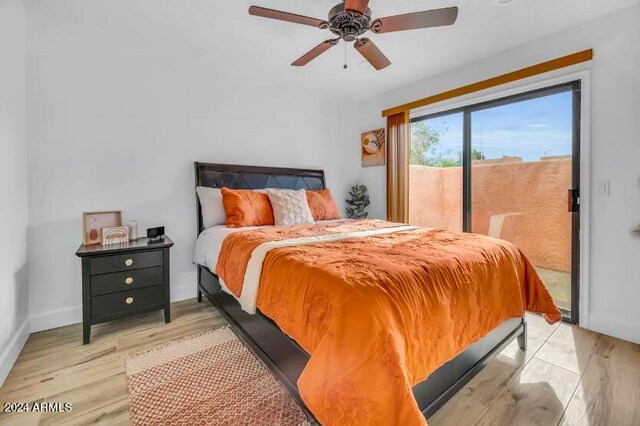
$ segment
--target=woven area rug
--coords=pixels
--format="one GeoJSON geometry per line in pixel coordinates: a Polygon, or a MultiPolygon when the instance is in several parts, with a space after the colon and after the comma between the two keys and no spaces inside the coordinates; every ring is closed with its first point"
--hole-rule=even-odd
{"type": "Polygon", "coordinates": [[[171,343],[144,353],[135,354],[125,360],[130,402],[131,421],[133,425],[267,425],[298,426],[307,424],[305,415],[290,395],[240,341],[229,328],[223,328],[171,343]]]}

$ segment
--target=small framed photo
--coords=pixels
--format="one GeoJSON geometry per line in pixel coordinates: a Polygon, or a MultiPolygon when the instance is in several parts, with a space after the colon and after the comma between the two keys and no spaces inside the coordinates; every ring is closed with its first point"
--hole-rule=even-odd
{"type": "Polygon", "coordinates": [[[85,245],[102,244],[102,228],[106,228],[122,226],[122,211],[104,211],[100,212],[83,212],[83,244],[85,245]]]}

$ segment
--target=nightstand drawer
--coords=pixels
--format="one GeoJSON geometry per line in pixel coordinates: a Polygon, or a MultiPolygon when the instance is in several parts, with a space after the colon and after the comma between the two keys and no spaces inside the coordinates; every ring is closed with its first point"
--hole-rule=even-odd
{"type": "Polygon", "coordinates": [[[98,257],[91,258],[91,275],[103,274],[108,273],[146,268],[163,265],[163,255],[162,251],[157,250],[153,251],[98,257]]]}
{"type": "Polygon", "coordinates": [[[148,306],[162,304],[164,295],[163,290],[163,286],[154,286],[140,289],[93,297],[91,299],[91,311],[92,317],[100,317],[104,315],[127,312],[128,311],[134,312],[148,306]]]}
{"type": "Polygon", "coordinates": [[[153,286],[163,284],[163,266],[128,271],[105,274],[98,275],[91,277],[91,295],[95,296],[153,286]]]}

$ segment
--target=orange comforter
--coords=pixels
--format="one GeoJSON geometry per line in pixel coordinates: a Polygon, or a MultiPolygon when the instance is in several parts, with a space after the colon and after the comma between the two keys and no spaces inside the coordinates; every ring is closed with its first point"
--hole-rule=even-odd
{"type": "MultiPolygon", "coordinates": [[[[298,382],[301,397],[323,425],[417,425],[426,423],[412,394],[412,386],[428,378],[429,374],[508,319],[522,316],[525,310],[544,314],[548,322],[558,322],[560,314],[544,285],[530,263],[514,245],[504,241],[473,234],[462,234],[422,228],[396,233],[324,243],[280,248],[270,251],[264,260],[257,302],[258,308],[310,354],[310,359],[298,382]]],[[[335,232],[330,225],[305,225],[284,230],[276,228],[234,233],[224,240],[216,272],[231,290],[241,292],[243,275],[253,249],[265,242],[335,232]]],[[[341,225],[349,230],[382,228],[399,225],[381,221],[359,221],[341,225]]]]}

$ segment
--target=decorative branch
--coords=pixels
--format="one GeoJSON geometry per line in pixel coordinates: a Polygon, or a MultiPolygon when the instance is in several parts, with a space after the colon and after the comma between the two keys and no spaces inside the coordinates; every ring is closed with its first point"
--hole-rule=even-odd
{"type": "Polygon", "coordinates": [[[384,144],[385,140],[385,129],[378,129],[373,131],[373,132],[376,137],[375,141],[373,141],[377,147],[379,152],[381,150],[384,144]]]}

